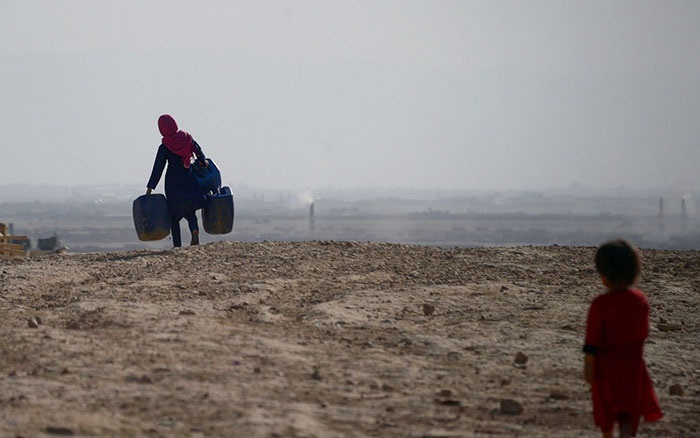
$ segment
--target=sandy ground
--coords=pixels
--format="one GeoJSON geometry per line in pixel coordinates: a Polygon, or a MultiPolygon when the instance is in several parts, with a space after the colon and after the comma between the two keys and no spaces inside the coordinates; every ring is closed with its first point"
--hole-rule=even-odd
{"type": "MultiPolygon", "coordinates": [[[[53,255],[34,259],[0,259],[0,437],[88,436],[339,437],[440,437],[507,436],[563,437],[600,436],[593,424],[588,388],[583,380],[581,347],[588,303],[601,289],[592,266],[593,248],[539,247],[452,249],[386,244],[331,242],[281,243],[219,243],[166,251],[141,250],[121,253],[53,255]]],[[[700,437],[700,316],[700,252],[644,250],[644,273],[640,284],[652,304],[652,331],[645,355],[666,417],[658,423],[642,424],[640,436],[700,437]]]]}

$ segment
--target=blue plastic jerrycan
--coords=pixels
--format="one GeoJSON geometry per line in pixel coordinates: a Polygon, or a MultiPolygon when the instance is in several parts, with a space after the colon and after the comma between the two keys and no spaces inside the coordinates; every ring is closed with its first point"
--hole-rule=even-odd
{"type": "Polygon", "coordinates": [[[192,173],[200,188],[205,194],[211,193],[215,193],[221,188],[221,175],[219,170],[214,161],[207,157],[208,166],[202,166],[198,160],[191,165],[192,173]]]}
{"type": "Polygon", "coordinates": [[[227,234],[232,231],[234,220],[234,209],[233,194],[228,186],[224,186],[215,193],[207,196],[207,202],[202,211],[202,218],[204,230],[209,234],[227,234]]]}
{"type": "Polygon", "coordinates": [[[134,224],[138,238],[142,241],[153,241],[163,239],[169,235],[170,231],[170,216],[168,212],[166,197],[162,194],[141,195],[133,201],[132,209],[134,224]]]}

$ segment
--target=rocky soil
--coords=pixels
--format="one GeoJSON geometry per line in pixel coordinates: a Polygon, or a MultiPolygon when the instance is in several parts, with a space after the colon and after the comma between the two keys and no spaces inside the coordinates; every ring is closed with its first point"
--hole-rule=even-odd
{"type": "MultiPolygon", "coordinates": [[[[593,247],[534,247],[459,249],[347,242],[220,243],[165,251],[143,250],[119,253],[54,255],[31,259],[0,259],[0,437],[104,436],[195,437],[455,437],[484,436],[561,437],[600,436],[593,424],[588,387],[582,379],[582,344],[588,303],[602,290],[592,266],[593,247]]],[[[700,437],[700,315],[700,253],[692,251],[643,251],[644,273],[639,285],[650,299],[652,332],[644,353],[666,416],[661,422],[641,425],[641,436],[700,437]]]]}

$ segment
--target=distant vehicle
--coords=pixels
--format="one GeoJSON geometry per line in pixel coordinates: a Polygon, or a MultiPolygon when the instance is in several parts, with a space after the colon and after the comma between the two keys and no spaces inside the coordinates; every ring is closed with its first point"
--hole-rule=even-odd
{"type": "Polygon", "coordinates": [[[59,241],[57,235],[49,238],[39,238],[37,246],[39,250],[46,251],[52,251],[58,249],[60,241],[59,241]]]}
{"type": "Polygon", "coordinates": [[[0,256],[19,257],[23,257],[27,255],[27,252],[31,246],[31,242],[27,236],[17,236],[11,235],[12,225],[9,226],[4,223],[0,223],[0,256]]]}
{"type": "Polygon", "coordinates": [[[69,249],[63,245],[58,236],[55,233],[54,236],[47,238],[39,238],[37,242],[37,249],[30,252],[31,256],[40,255],[54,253],[62,253],[67,251],[69,249]]]}

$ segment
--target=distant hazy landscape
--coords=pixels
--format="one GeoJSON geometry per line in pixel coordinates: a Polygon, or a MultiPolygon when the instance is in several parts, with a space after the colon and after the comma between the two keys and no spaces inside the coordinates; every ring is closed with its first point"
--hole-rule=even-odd
{"type": "MultiPolygon", "coordinates": [[[[606,192],[580,188],[535,192],[466,191],[365,189],[283,190],[257,189],[244,187],[233,187],[236,213],[233,232],[227,235],[202,235],[203,243],[228,240],[245,242],[323,240],[387,242],[460,247],[525,245],[595,245],[613,236],[624,236],[641,247],[665,249],[700,249],[700,222],[696,214],[697,207],[694,194],[659,190],[635,190],[622,188],[606,192]]],[[[70,252],[95,252],[129,250],[142,248],[165,249],[172,245],[170,238],[155,242],[141,242],[136,238],[131,211],[133,200],[144,192],[139,186],[98,187],[92,186],[51,187],[0,186],[0,221],[13,225],[13,235],[28,235],[35,247],[38,238],[57,236],[70,252]]],[[[184,220],[181,224],[186,243],[189,237],[184,220]]]]}

